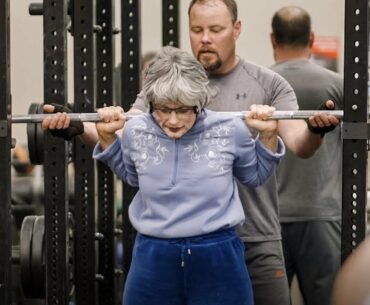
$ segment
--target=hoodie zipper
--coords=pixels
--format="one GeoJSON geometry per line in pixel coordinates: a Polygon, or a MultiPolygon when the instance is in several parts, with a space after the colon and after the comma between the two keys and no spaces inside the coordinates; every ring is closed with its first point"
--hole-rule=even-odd
{"type": "Polygon", "coordinates": [[[177,176],[178,164],[178,141],[177,139],[173,141],[174,154],[173,165],[171,179],[171,185],[175,185],[176,183],[177,176]]]}

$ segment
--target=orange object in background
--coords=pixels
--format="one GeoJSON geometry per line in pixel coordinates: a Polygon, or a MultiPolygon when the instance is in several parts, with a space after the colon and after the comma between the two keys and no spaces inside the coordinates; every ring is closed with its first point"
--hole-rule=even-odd
{"type": "Polygon", "coordinates": [[[339,56],[340,42],[338,37],[326,36],[315,36],[314,43],[312,47],[312,60],[321,65],[329,69],[337,72],[338,70],[337,63],[339,56]]]}

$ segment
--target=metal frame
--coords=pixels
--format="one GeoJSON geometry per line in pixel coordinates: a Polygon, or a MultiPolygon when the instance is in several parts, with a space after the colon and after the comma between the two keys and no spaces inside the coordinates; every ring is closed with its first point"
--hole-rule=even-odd
{"type": "Polygon", "coordinates": [[[162,0],[162,42],[163,46],[169,45],[170,46],[179,47],[179,0],[162,0]]]}
{"type": "MultiPolygon", "coordinates": [[[[70,296],[70,270],[68,262],[68,250],[69,246],[68,231],[68,182],[67,167],[68,163],[67,144],[63,139],[53,137],[48,131],[44,137],[45,160],[44,165],[44,191],[45,221],[46,277],[46,303],[49,305],[59,305],[68,304],[70,296]]],[[[67,99],[67,1],[51,0],[45,0],[43,6],[44,52],[44,100],[50,103],[54,103],[66,105],[67,99]]]]}
{"type": "MultiPolygon", "coordinates": [[[[74,241],[75,245],[74,249],[75,293],[76,304],[81,305],[92,305],[96,304],[97,293],[97,287],[95,281],[96,270],[95,241],[95,233],[96,229],[95,224],[95,163],[91,156],[93,148],[85,144],[77,137],[74,138],[74,167],[75,171],[74,196],[74,208],[73,212],[74,220],[74,241]]],[[[94,111],[96,91],[95,80],[95,36],[94,32],[95,18],[95,0],[74,0],[72,13],[74,46],[74,111],[79,112],[89,112],[94,111]]]]}
{"type": "MultiPolygon", "coordinates": [[[[122,32],[122,64],[121,68],[122,106],[127,112],[135,100],[136,96],[140,89],[140,57],[141,53],[140,40],[141,36],[140,25],[140,10],[141,4],[140,0],[122,0],[121,4],[122,32]]],[[[135,235],[136,233],[129,220],[128,213],[128,208],[133,198],[137,191],[137,188],[132,187],[127,184],[123,183],[122,192],[122,228],[123,234],[122,234],[124,253],[123,271],[124,273],[124,281],[126,280],[127,274],[130,267],[133,247],[135,235]]]]}
{"type": "MultiPolygon", "coordinates": [[[[360,0],[346,0],[345,7],[345,45],[344,86],[344,118],[343,129],[348,131],[355,130],[351,134],[356,134],[356,126],[362,127],[367,124],[368,116],[368,109],[367,109],[368,97],[368,1],[360,0]]],[[[352,139],[345,137],[343,141],[342,204],[342,243],[341,247],[342,261],[344,261],[365,237],[366,229],[367,176],[367,137],[357,137],[356,141],[352,135],[352,139]]]]}
{"type": "MultiPolygon", "coordinates": [[[[115,199],[114,176],[109,167],[98,161],[97,166],[98,218],[98,231],[102,237],[99,241],[99,260],[98,271],[101,276],[99,283],[99,305],[115,305],[122,295],[121,291],[121,287],[117,287],[115,268],[116,261],[115,248],[115,218],[116,214],[115,203],[115,199]]],[[[113,35],[114,13],[114,2],[111,0],[97,0],[96,23],[101,30],[97,34],[96,38],[97,54],[97,76],[97,108],[113,105],[113,87],[114,43],[113,35]]]]}
{"type": "Polygon", "coordinates": [[[9,0],[0,0],[0,93],[0,171],[3,178],[0,184],[0,250],[0,304],[10,305],[12,296],[11,287],[11,250],[12,246],[11,231],[11,168],[10,164],[11,154],[11,124],[9,117],[11,110],[10,77],[10,8],[9,0]]]}
{"type": "Polygon", "coordinates": [[[121,4],[122,31],[121,29],[122,37],[122,45],[121,43],[122,59],[121,83],[122,89],[122,105],[125,111],[129,110],[132,104],[136,99],[137,94],[140,90],[140,84],[141,42],[141,28],[140,30],[141,18],[140,12],[141,6],[141,0],[123,0],[121,4]]]}

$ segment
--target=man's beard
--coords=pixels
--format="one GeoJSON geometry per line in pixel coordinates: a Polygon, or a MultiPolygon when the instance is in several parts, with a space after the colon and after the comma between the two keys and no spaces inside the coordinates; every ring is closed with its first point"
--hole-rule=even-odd
{"type": "Polygon", "coordinates": [[[202,53],[199,53],[197,60],[202,64],[206,71],[211,73],[217,70],[221,67],[223,63],[222,61],[216,53],[215,53],[217,57],[216,61],[214,63],[210,62],[201,61],[200,58],[200,57],[202,53]]]}

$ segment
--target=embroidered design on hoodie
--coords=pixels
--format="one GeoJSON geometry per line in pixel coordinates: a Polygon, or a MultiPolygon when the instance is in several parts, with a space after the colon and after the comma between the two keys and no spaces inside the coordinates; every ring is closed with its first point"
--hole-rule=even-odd
{"type": "Polygon", "coordinates": [[[222,152],[226,146],[230,144],[229,138],[230,134],[234,128],[224,125],[219,124],[211,129],[201,133],[198,138],[194,142],[193,144],[187,146],[185,150],[190,156],[192,162],[197,163],[206,160],[208,167],[218,170],[220,172],[225,172],[226,155],[222,152]]]}
{"type": "Polygon", "coordinates": [[[169,152],[167,148],[161,144],[158,138],[155,134],[155,129],[152,127],[149,128],[145,123],[141,122],[134,127],[131,132],[133,136],[133,146],[134,150],[130,152],[130,156],[134,163],[135,163],[137,172],[147,168],[148,165],[158,165],[162,163],[165,157],[165,154],[169,152]]]}
{"type": "MultiPolygon", "coordinates": [[[[218,170],[220,172],[224,172],[226,163],[226,155],[222,152],[230,143],[229,139],[231,131],[235,128],[225,125],[219,124],[211,129],[201,133],[193,143],[184,148],[184,151],[189,155],[191,162],[198,163],[205,160],[208,167],[218,170]]],[[[155,129],[152,127],[148,127],[145,123],[141,122],[132,129],[131,133],[133,136],[133,146],[134,150],[130,150],[130,156],[133,162],[135,163],[137,172],[145,169],[150,165],[160,165],[164,160],[166,154],[170,152],[165,146],[161,144],[158,138],[155,134],[155,129]]]]}

